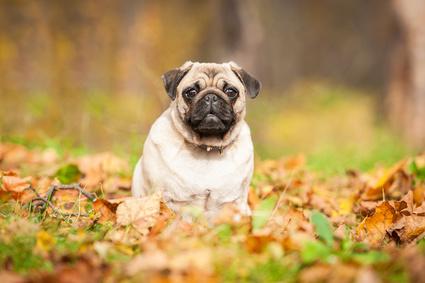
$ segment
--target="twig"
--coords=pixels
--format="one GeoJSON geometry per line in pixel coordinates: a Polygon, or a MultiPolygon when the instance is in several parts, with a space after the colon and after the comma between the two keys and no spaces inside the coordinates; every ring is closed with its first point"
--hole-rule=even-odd
{"type": "Polygon", "coordinates": [[[294,169],[290,172],[289,179],[289,180],[285,186],[284,189],[279,196],[279,198],[273,210],[270,218],[273,217],[281,204],[288,188],[292,185],[293,178],[295,173],[295,169],[294,169]]]}
{"type": "MultiPolygon", "coordinates": [[[[32,200],[31,199],[31,203],[35,201],[40,201],[51,208],[55,214],[56,214],[63,217],[74,216],[88,216],[87,214],[75,213],[64,213],[62,212],[53,205],[50,201],[45,198],[41,197],[37,197],[32,200]]],[[[46,207],[44,206],[43,211],[48,207],[46,207]]]]}
{"type": "Polygon", "coordinates": [[[94,194],[87,192],[77,183],[73,184],[66,184],[52,185],[47,193],[47,199],[51,200],[51,199],[57,191],[62,190],[75,190],[79,191],[80,194],[82,194],[88,198],[89,200],[94,201],[96,200],[96,196],[94,194]]]}
{"type": "Polygon", "coordinates": [[[42,197],[32,186],[29,186],[28,189],[35,193],[36,197],[30,201],[30,208],[33,204],[35,207],[40,207],[40,212],[45,212],[48,207],[50,207],[54,213],[56,215],[60,217],[65,220],[69,221],[69,217],[78,217],[82,216],[84,217],[88,217],[88,214],[82,214],[80,207],[80,199],[82,194],[91,201],[95,201],[96,197],[95,195],[85,191],[79,184],[71,184],[67,185],[61,184],[59,185],[52,185],[48,191],[46,197],[42,197]],[[55,193],[60,190],[77,190],[79,193],[78,199],[79,207],[79,213],[65,213],[61,211],[57,208],[55,206],[51,201],[55,193]],[[65,218],[68,217],[68,219],[65,218]]]}

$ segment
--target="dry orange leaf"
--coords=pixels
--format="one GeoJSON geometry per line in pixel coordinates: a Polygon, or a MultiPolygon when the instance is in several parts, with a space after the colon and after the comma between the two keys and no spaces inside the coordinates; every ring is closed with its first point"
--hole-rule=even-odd
{"type": "Polygon", "coordinates": [[[253,209],[257,206],[260,201],[260,199],[257,194],[254,188],[250,187],[250,188],[248,192],[248,203],[251,209],[253,209]]]}
{"type": "Polygon", "coordinates": [[[118,205],[112,204],[106,200],[102,199],[96,199],[96,200],[93,204],[95,210],[100,216],[98,220],[99,223],[111,222],[115,222],[116,218],[116,214],[115,213],[118,205]]]}
{"type": "Polygon", "coordinates": [[[396,210],[392,207],[388,201],[385,201],[376,207],[375,213],[371,216],[366,218],[361,222],[357,228],[356,232],[358,240],[364,240],[368,242],[372,247],[380,246],[385,238],[388,229],[392,226],[396,219],[396,210]]]}
{"type": "Polygon", "coordinates": [[[413,196],[415,204],[419,206],[424,202],[425,196],[425,186],[421,186],[416,188],[415,188],[413,192],[413,196]]]}
{"type": "Polygon", "coordinates": [[[30,187],[30,179],[32,178],[22,178],[15,175],[10,174],[8,175],[3,175],[2,178],[2,189],[6,191],[19,193],[22,192],[30,187]]]}
{"type": "Polygon", "coordinates": [[[398,240],[402,244],[411,242],[419,237],[424,235],[425,231],[425,216],[411,215],[409,216],[405,216],[399,219],[392,227],[389,232],[393,232],[393,233],[397,234],[398,240]]]}
{"type": "Polygon", "coordinates": [[[402,200],[394,203],[396,209],[399,214],[399,218],[395,224],[391,227],[389,231],[396,241],[402,244],[409,243],[425,235],[425,220],[424,209],[423,205],[416,207],[415,197],[415,193],[413,191],[409,191],[403,198],[402,200]]]}
{"type": "Polygon", "coordinates": [[[165,203],[166,202],[161,201],[160,204],[160,212],[158,218],[156,222],[152,228],[149,235],[153,237],[157,235],[163,231],[170,221],[174,220],[176,215],[175,214],[165,203]]]}
{"type": "Polygon", "coordinates": [[[367,189],[362,195],[362,199],[367,200],[377,200],[381,199],[388,189],[390,184],[394,181],[394,177],[395,177],[397,173],[401,171],[406,163],[406,160],[402,160],[389,169],[377,180],[375,184],[367,189]]]}

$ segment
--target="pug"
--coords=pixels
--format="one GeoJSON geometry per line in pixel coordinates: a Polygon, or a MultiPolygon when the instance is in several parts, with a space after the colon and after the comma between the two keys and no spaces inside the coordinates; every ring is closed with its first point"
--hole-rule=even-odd
{"type": "Polygon", "coordinates": [[[136,197],[148,195],[160,190],[164,199],[169,207],[177,212],[188,205],[201,207],[209,215],[215,215],[225,203],[234,203],[243,214],[249,215],[248,192],[254,165],[253,145],[250,133],[250,129],[245,120],[247,98],[254,98],[259,94],[261,86],[259,81],[233,62],[219,64],[213,63],[185,62],[181,67],[166,72],[162,77],[164,87],[171,100],[169,107],[153,124],[144,145],[142,156],[135,167],[132,182],[132,194],[136,197]]]}

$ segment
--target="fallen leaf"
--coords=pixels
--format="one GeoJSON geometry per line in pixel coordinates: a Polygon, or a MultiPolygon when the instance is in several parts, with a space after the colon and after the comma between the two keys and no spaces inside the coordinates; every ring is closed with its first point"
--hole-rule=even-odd
{"type": "Polygon", "coordinates": [[[260,199],[256,192],[254,188],[250,187],[249,191],[248,192],[248,203],[251,209],[255,209],[258,204],[260,201],[260,199]]]}
{"type": "Polygon", "coordinates": [[[140,234],[145,235],[149,235],[149,229],[154,226],[158,218],[160,211],[160,206],[161,194],[157,193],[152,195],[139,198],[128,198],[118,205],[116,214],[117,216],[117,224],[124,226],[130,225],[136,229],[140,234]]]}
{"type": "Polygon", "coordinates": [[[0,191],[2,198],[7,199],[11,197],[16,200],[23,204],[30,202],[36,195],[34,191],[30,190],[32,178],[30,177],[22,178],[18,176],[15,172],[10,171],[6,172],[3,172],[0,181],[1,186],[0,187],[0,191]]]}
{"type": "Polygon", "coordinates": [[[54,237],[50,234],[44,230],[42,230],[38,232],[36,236],[36,248],[44,252],[48,252],[49,251],[54,247],[55,241],[54,237]]]}
{"type": "Polygon", "coordinates": [[[416,187],[413,191],[413,195],[414,201],[417,206],[419,206],[424,203],[425,197],[425,186],[419,186],[421,187],[416,187]]]}
{"type": "Polygon", "coordinates": [[[174,220],[176,216],[174,212],[167,206],[165,202],[161,201],[160,204],[160,212],[158,217],[154,225],[150,231],[150,236],[153,237],[161,233],[170,222],[174,220]]]}
{"type": "Polygon", "coordinates": [[[415,240],[419,237],[425,237],[425,216],[410,215],[408,216],[404,216],[399,219],[393,226],[389,228],[388,232],[397,234],[397,241],[403,244],[411,242],[415,240]]]}
{"type": "Polygon", "coordinates": [[[115,222],[116,218],[116,212],[118,204],[113,204],[103,199],[96,199],[93,204],[94,209],[99,215],[98,222],[100,223],[111,222],[115,222]]]}
{"type": "Polygon", "coordinates": [[[30,187],[30,183],[31,177],[23,178],[17,176],[17,174],[10,172],[5,173],[4,171],[2,178],[1,177],[2,183],[2,189],[6,191],[18,193],[22,192],[30,187]]]}
{"type": "Polygon", "coordinates": [[[273,238],[271,235],[248,235],[248,236],[245,240],[245,247],[249,253],[261,253],[268,244],[272,242],[273,238]]]}
{"type": "Polygon", "coordinates": [[[365,218],[359,225],[356,230],[356,234],[358,239],[367,241],[372,247],[377,247],[382,245],[388,229],[392,226],[396,219],[396,212],[394,208],[390,205],[387,200],[376,207],[375,212],[372,216],[365,218]]]}
{"type": "Polygon", "coordinates": [[[411,184],[411,179],[404,170],[407,160],[402,160],[386,171],[374,184],[369,186],[363,193],[360,197],[364,200],[379,200],[383,199],[392,192],[397,196],[401,196],[402,194],[407,192],[410,188],[411,184]]]}

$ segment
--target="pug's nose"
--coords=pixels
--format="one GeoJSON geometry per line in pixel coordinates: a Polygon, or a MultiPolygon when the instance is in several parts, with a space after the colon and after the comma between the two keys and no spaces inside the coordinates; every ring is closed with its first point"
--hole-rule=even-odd
{"type": "Polygon", "coordinates": [[[216,94],[212,93],[208,94],[207,94],[204,99],[209,103],[213,103],[217,101],[218,101],[218,96],[216,94]]]}

